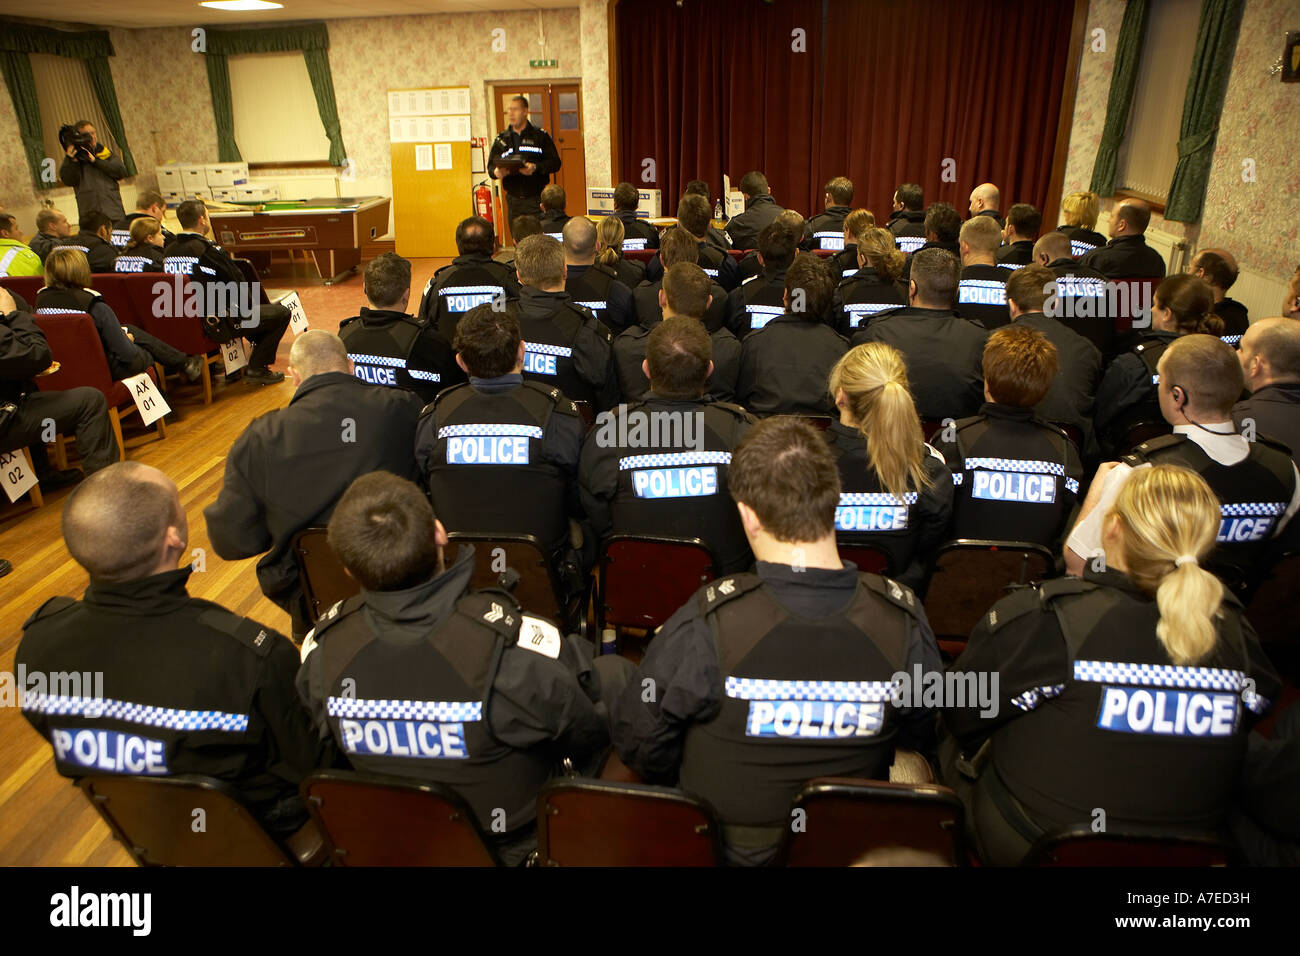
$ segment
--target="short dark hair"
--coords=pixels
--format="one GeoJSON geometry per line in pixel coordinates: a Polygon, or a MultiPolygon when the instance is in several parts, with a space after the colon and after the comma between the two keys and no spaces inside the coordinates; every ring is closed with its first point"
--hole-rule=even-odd
{"type": "Polygon", "coordinates": [[[1238,272],[1224,257],[1211,250],[1200,251],[1193,259],[1192,266],[1203,270],[1210,284],[1226,291],[1233,285],[1238,277],[1238,272]]]}
{"type": "Polygon", "coordinates": [[[121,461],[113,464],[85,478],[73,491],[65,503],[62,516],[62,533],[70,554],[94,579],[113,582],[136,580],[153,574],[160,555],[164,532],[169,526],[178,525],[182,517],[159,482],[157,470],[137,461],[121,461]]]}
{"type": "Polygon", "coordinates": [[[95,210],[89,210],[81,215],[79,223],[79,230],[84,233],[96,233],[101,228],[106,226],[112,229],[113,221],[109,216],[101,211],[95,210]]]}
{"type": "Polygon", "coordinates": [[[60,210],[52,208],[43,208],[37,212],[36,220],[36,224],[38,231],[44,232],[47,228],[55,223],[63,214],[60,210]]]}
{"type": "Polygon", "coordinates": [[[567,202],[567,198],[564,188],[555,182],[544,187],[539,198],[542,208],[549,211],[564,211],[567,202]]]}
{"type": "Polygon", "coordinates": [[[453,346],[464,362],[469,374],[477,378],[497,378],[512,372],[517,362],[518,350],[522,335],[518,317],[519,311],[517,302],[507,301],[503,310],[495,310],[490,302],[469,309],[457,324],[453,346]]]}
{"type": "MultiPolygon", "coordinates": [[[[694,318],[674,317],[667,318],[653,329],[648,337],[646,355],[651,390],[660,397],[674,399],[696,399],[704,394],[708,377],[713,344],[703,325],[694,318]]],[[[680,264],[679,269],[699,268],[680,264]]]]}
{"type": "Polygon", "coordinates": [[[739,191],[747,197],[755,197],[769,194],[770,190],[769,184],[764,174],[756,170],[745,173],[738,185],[739,191]]]}
{"type": "Polygon", "coordinates": [[[734,450],[727,477],[728,488],[733,499],[752,509],[765,530],[780,542],[812,542],[833,534],[835,513],[840,493],[840,480],[836,463],[821,433],[803,420],[787,416],[778,416],[766,420],[749,430],[734,450]]]}
{"type": "Polygon", "coordinates": [[[1138,234],[1145,233],[1150,221],[1151,213],[1151,208],[1144,200],[1128,199],[1120,203],[1117,213],[1121,220],[1129,224],[1138,234]]]}
{"type": "Polygon", "coordinates": [[[982,367],[986,386],[995,403],[1023,408],[1031,408],[1039,403],[1048,392],[1059,368],[1059,361],[1056,348],[1043,333],[1026,325],[1014,323],[995,330],[987,339],[983,353],[982,367]]]}
{"type": "Polygon", "coordinates": [[[659,253],[659,258],[665,270],[678,263],[697,264],[699,254],[699,242],[686,228],[673,228],[666,231],[662,238],[659,253]]]}
{"type": "Polygon", "coordinates": [[[705,181],[696,179],[687,183],[684,190],[684,194],[693,194],[700,195],[707,199],[711,198],[711,192],[709,184],[705,181]]]}
{"type": "Polygon", "coordinates": [[[1014,302],[1022,313],[1034,313],[1042,311],[1049,293],[1049,286],[1056,281],[1055,274],[1045,266],[1031,264],[1014,270],[1008,278],[1005,285],[1005,294],[1007,299],[1014,302]]]}
{"type": "Polygon", "coordinates": [[[458,253],[462,255],[478,254],[491,257],[495,249],[495,240],[492,224],[482,217],[472,216],[460,222],[457,227],[455,237],[458,253]]]}
{"type": "Polygon", "coordinates": [[[1187,391],[1195,407],[1203,411],[1223,415],[1225,420],[1240,397],[1244,387],[1244,374],[1236,351],[1216,335],[1200,333],[1183,334],[1168,345],[1160,360],[1164,368],[1160,383],[1160,389],[1171,389],[1176,385],[1187,391]]]}
{"type": "Polygon", "coordinates": [[[918,211],[923,208],[923,188],[917,183],[903,183],[896,191],[897,201],[903,204],[905,210],[918,211]]]}
{"type": "Polygon", "coordinates": [[[806,321],[814,322],[821,321],[830,306],[835,287],[835,281],[825,260],[811,252],[800,252],[787,270],[785,288],[791,299],[790,310],[796,307],[796,291],[803,290],[803,308],[801,312],[794,312],[806,321]]]}
{"type": "Polygon", "coordinates": [[[854,194],[854,188],[852,183],[847,177],[834,177],[826,183],[824,189],[836,205],[846,206],[851,204],[854,194]]]}
{"type": "Polygon", "coordinates": [[[613,197],[615,210],[636,210],[639,204],[639,192],[633,184],[626,182],[621,182],[615,187],[613,197]]]}
{"type": "Polygon", "coordinates": [[[677,218],[680,227],[695,236],[700,237],[706,235],[711,221],[712,213],[707,200],[697,194],[689,194],[682,197],[677,210],[677,218]]]}
{"type": "Polygon", "coordinates": [[[411,262],[389,250],[377,256],[365,266],[363,283],[365,295],[371,304],[382,309],[398,304],[405,293],[409,292],[411,281],[411,262]]]}
{"type": "Polygon", "coordinates": [[[518,102],[522,103],[525,108],[529,108],[529,102],[526,96],[521,94],[513,96],[511,102],[518,102]]]}
{"type": "Polygon", "coordinates": [[[164,197],[159,191],[146,189],[137,193],[135,206],[136,210],[141,211],[146,210],[155,205],[165,205],[164,197]]]}
{"type": "Polygon", "coordinates": [[[190,229],[198,225],[206,212],[206,206],[202,200],[191,199],[180,202],[176,214],[180,225],[185,229],[190,229]]]}
{"type": "Polygon", "coordinates": [[[1018,238],[1036,239],[1042,224],[1042,214],[1037,208],[1030,204],[1024,203],[1018,203],[1011,206],[1006,217],[1006,222],[1014,227],[1018,238]]]}
{"type": "Polygon", "coordinates": [[[927,209],[924,221],[924,229],[928,232],[934,233],[938,240],[947,243],[956,242],[960,233],[961,219],[956,209],[948,203],[942,202],[934,202],[927,209]]]}
{"type": "Polygon", "coordinates": [[[521,215],[512,220],[510,224],[511,235],[517,241],[532,235],[537,235],[543,233],[540,217],[532,215],[521,215]]]}
{"type": "Polygon", "coordinates": [[[92,121],[88,119],[80,119],[73,124],[75,129],[79,131],[86,127],[94,125],[92,121]]]}
{"type": "Polygon", "coordinates": [[[711,293],[712,280],[697,264],[690,262],[676,262],[665,269],[662,286],[669,308],[674,314],[701,320],[708,308],[708,300],[711,293]]]}
{"type": "Polygon", "coordinates": [[[788,268],[794,259],[801,237],[779,222],[774,221],[762,229],[757,240],[757,250],[764,260],[765,267],[778,270],[788,268]]]}
{"type": "Polygon", "coordinates": [[[912,257],[910,281],[916,283],[918,296],[921,301],[940,304],[943,308],[950,308],[955,299],[961,270],[960,260],[948,250],[931,248],[919,250],[912,257]]]}
{"type": "Polygon", "coordinates": [[[15,227],[17,220],[15,216],[4,212],[0,212],[0,230],[6,231],[10,231],[15,227]]]}
{"type": "Polygon", "coordinates": [[[376,471],[356,478],[341,497],[328,523],[327,541],[338,559],[361,587],[369,591],[396,591],[408,589],[429,580],[438,570],[438,557],[434,513],[428,500],[419,487],[409,480],[385,471],[376,471]]]}

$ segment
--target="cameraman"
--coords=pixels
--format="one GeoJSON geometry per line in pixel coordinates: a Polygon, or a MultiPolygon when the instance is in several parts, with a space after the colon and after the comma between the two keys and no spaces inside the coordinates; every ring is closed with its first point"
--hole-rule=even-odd
{"type": "Polygon", "coordinates": [[[89,212],[102,212],[113,222],[123,220],[125,213],[117,181],[127,176],[125,165],[107,147],[97,142],[95,128],[89,120],[80,120],[71,128],[64,126],[60,132],[60,141],[64,144],[67,157],[60,167],[60,177],[65,184],[74,188],[80,219],[84,219],[89,212]]]}

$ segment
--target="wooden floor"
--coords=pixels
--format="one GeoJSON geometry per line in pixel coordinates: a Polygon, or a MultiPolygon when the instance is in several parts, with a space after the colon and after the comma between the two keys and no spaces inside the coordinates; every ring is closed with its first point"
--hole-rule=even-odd
{"type": "MultiPolygon", "coordinates": [[[[260,594],[255,575],[256,558],[225,563],[211,551],[202,509],[215,499],[221,487],[227,450],[250,419],[288,403],[294,390],[288,377],[281,385],[257,388],[238,383],[217,385],[213,405],[203,407],[200,386],[171,386],[170,400],[184,417],[167,428],[167,438],[130,447],[153,433],[129,424],[135,415],[124,420],[129,458],[160,468],[176,482],[189,520],[190,548],[204,548],[206,570],[190,577],[189,592],[288,633],[288,616],[260,594]]],[[[50,746],[27,723],[18,707],[0,707],[0,865],[132,865],[130,860],[74,784],[54,772],[50,746]]],[[[60,512],[71,489],[45,493],[45,507],[31,512],[25,501],[0,511],[0,557],[11,561],[14,571],[0,580],[0,670],[12,674],[22,624],[41,603],[56,595],[80,596],[89,581],[62,544],[60,512]]],[[[295,282],[311,326],[332,330],[365,303],[360,278],[331,287],[295,282]]],[[[413,312],[428,276],[447,260],[413,260],[413,312]]],[[[286,370],[291,334],[281,342],[277,369],[286,370]]]]}

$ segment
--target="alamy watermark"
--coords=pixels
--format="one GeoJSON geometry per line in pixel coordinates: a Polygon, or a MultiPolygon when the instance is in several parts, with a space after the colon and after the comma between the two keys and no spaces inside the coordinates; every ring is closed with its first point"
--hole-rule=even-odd
{"type": "Polygon", "coordinates": [[[1043,287],[1046,297],[1042,312],[1050,318],[1091,318],[1110,319],[1117,316],[1131,316],[1131,327],[1135,329],[1149,328],[1151,324],[1151,310],[1153,302],[1152,286],[1148,283],[1117,282],[1090,277],[1069,277],[1049,282],[1043,287]]]}
{"type": "Polygon", "coordinates": [[[189,272],[187,265],[183,271],[172,272],[172,281],[160,280],[151,287],[154,298],[152,306],[153,315],[158,318],[193,317],[214,316],[237,319],[239,329],[255,329],[260,325],[261,291],[260,282],[222,281],[184,281],[189,272]]]}
{"type": "MultiPolygon", "coordinates": [[[[26,706],[28,696],[76,697],[102,700],[104,696],[104,672],[29,671],[25,664],[19,663],[16,672],[0,671],[0,707],[26,706]]],[[[97,716],[87,711],[86,716],[97,716]]]]}
{"type": "Polygon", "coordinates": [[[595,425],[595,441],[599,448],[645,448],[699,451],[704,451],[704,416],[701,410],[648,411],[642,408],[630,408],[625,404],[621,404],[614,409],[598,413],[595,425]]]}

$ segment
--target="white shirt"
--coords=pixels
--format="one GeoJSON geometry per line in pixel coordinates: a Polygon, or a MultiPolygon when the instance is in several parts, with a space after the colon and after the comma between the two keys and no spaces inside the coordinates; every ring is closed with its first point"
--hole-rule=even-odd
{"type": "MultiPolygon", "coordinates": [[[[1103,481],[1101,496],[1096,507],[1085,518],[1078,522],[1067,539],[1067,547],[1081,558],[1090,559],[1104,553],[1102,542],[1102,525],[1122,486],[1135,469],[1122,462],[1108,472],[1103,481]]],[[[1196,444],[1212,459],[1226,467],[1241,463],[1249,456],[1250,442],[1236,431],[1235,425],[1231,421],[1206,424],[1202,426],[1178,425],[1173,428],[1173,433],[1185,436],[1196,444]]],[[[1292,462],[1295,479],[1295,489],[1287,509],[1274,528],[1273,537],[1277,536],[1300,507],[1300,473],[1292,462]]],[[[1150,467],[1150,461],[1137,467],[1150,467]]]]}

